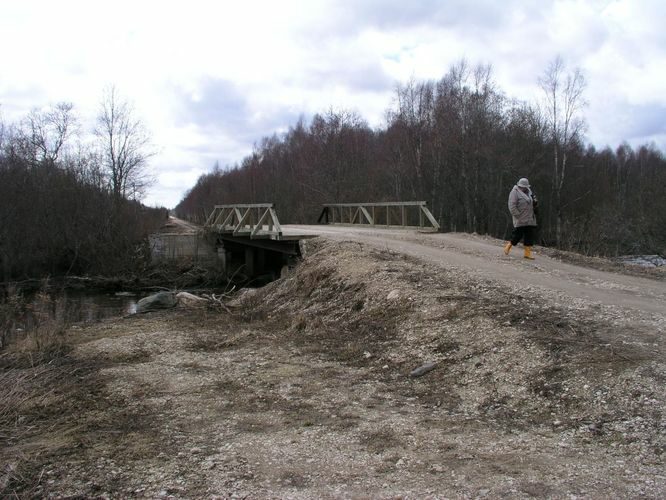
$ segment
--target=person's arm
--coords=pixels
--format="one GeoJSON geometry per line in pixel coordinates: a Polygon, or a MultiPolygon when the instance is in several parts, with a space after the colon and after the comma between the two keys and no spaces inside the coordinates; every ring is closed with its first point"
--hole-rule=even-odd
{"type": "Polygon", "coordinates": [[[537,215],[538,211],[538,201],[537,196],[533,193],[535,192],[531,192],[531,196],[534,214],[537,215]]]}
{"type": "Polygon", "coordinates": [[[522,214],[521,213],[518,207],[518,198],[517,194],[514,189],[512,190],[509,196],[508,204],[508,208],[512,216],[517,217],[518,217],[522,214]]]}

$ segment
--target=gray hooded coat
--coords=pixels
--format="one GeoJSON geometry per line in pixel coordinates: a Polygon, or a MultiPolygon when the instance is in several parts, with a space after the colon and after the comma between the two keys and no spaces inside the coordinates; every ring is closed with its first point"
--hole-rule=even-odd
{"type": "Polygon", "coordinates": [[[513,218],[513,223],[514,227],[533,226],[537,226],[536,217],[534,211],[533,202],[530,189],[528,193],[524,193],[516,184],[510,193],[508,201],[508,208],[513,218]]]}

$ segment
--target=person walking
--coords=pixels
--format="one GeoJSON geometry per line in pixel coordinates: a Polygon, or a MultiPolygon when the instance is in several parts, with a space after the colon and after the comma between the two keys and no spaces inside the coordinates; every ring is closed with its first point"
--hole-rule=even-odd
{"type": "Polygon", "coordinates": [[[508,202],[508,208],[512,216],[514,229],[513,230],[510,241],[507,241],[504,247],[504,254],[508,255],[512,247],[517,245],[522,239],[524,248],[524,258],[534,260],[532,253],[532,248],[536,235],[536,229],[537,225],[536,216],[537,200],[531,190],[529,182],[527,178],[521,178],[512,189],[509,195],[508,202]]]}

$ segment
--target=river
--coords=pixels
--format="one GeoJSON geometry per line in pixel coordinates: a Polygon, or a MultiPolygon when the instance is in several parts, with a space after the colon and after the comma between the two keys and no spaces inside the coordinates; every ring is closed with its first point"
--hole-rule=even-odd
{"type": "Polygon", "coordinates": [[[120,317],[135,313],[138,301],[148,293],[121,292],[111,293],[95,291],[63,291],[56,293],[41,293],[11,297],[0,303],[0,349],[6,346],[7,342],[26,332],[37,331],[48,325],[56,325],[65,326],[74,324],[91,323],[97,322],[106,318],[120,317]]]}

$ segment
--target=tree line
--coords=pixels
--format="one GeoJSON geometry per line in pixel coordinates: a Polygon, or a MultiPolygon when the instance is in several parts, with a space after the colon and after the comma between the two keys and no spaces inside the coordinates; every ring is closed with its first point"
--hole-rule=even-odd
{"type": "Polygon", "coordinates": [[[145,207],[139,200],[150,181],[145,167],[150,156],[149,136],[127,102],[118,97],[115,89],[108,89],[101,103],[93,141],[87,142],[81,139],[79,120],[71,103],[61,103],[41,110],[35,109],[16,123],[0,123],[0,278],[5,281],[69,274],[110,274],[126,272],[148,257],[144,238],[164,221],[166,210],[145,207]]]}
{"type": "Polygon", "coordinates": [[[580,70],[568,71],[560,57],[551,63],[538,81],[544,100],[535,104],[508,98],[494,80],[490,65],[471,66],[464,60],[457,63],[438,81],[413,81],[397,86],[385,127],[374,130],[355,112],[333,110],[315,115],[308,123],[302,118],[284,134],[263,138],[252,153],[233,168],[221,169],[217,164],[211,173],[202,175],[176,208],[178,216],[202,223],[216,203],[275,202],[281,221],[288,223],[314,223],[324,203],[426,200],[444,231],[474,232],[505,238],[511,229],[511,218],[506,207],[508,193],[520,177],[528,177],[539,199],[539,243],[593,255],[666,252],[666,163],[663,153],[652,144],[633,149],[627,144],[599,150],[585,142],[584,98],[585,78],[580,70]]]}

